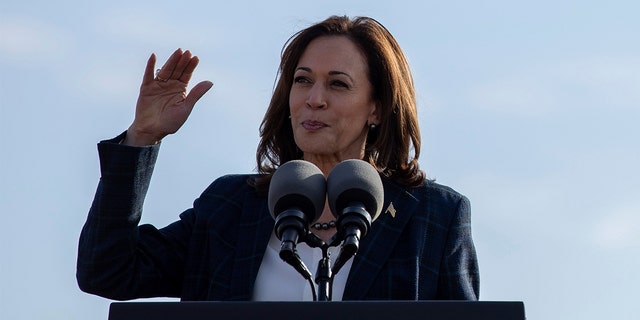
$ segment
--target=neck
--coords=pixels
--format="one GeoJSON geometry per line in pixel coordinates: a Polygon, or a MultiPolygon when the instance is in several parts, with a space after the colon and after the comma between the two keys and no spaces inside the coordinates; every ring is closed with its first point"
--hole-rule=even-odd
{"type": "Polygon", "coordinates": [[[364,156],[364,154],[356,155],[342,155],[338,154],[326,155],[308,154],[304,154],[303,159],[312,163],[318,167],[323,173],[326,178],[334,167],[339,163],[344,160],[351,159],[362,159],[364,156]]]}

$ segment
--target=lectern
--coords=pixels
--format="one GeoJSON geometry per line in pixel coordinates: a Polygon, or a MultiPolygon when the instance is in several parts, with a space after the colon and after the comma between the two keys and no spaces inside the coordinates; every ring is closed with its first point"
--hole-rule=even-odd
{"type": "Polygon", "coordinates": [[[151,320],[159,319],[174,320],[212,320],[247,319],[308,320],[348,320],[358,319],[375,320],[379,319],[390,320],[513,320],[525,320],[524,302],[501,301],[497,302],[487,301],[330,301],[328,302],[117,302],[111,303],[109,313],[109,320],[151,320]]]}

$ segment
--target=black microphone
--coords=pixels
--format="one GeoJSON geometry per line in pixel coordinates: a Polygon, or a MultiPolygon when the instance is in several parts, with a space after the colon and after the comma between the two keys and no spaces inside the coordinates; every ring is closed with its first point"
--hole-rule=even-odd
{"type": "Polygon", "coordinates": [[[338,240],[344,239],[338,256],[332,269],[334,274],[353,256],[358,252],[360,239],[367,235],[372,222],[379,216],[383,205],[384,197],[384,189],[378,172],[372,165],[365,161],[352,159],[343,161],[336,165],[330,173],[327,179],[328,202],[332,213],[337,218],[338,240]]]}
{"type": "Polygon", "coordinates": [[[296,253],[296,245],[300,239],[305,237],[309,233],[308,226],[319,219],[323,211],[326,199],[326,181],[320,169],[310,162],[299,160],[294,160],[285,163],[278,168],[272,177],[270,184],[268,198],[268,205],[271,215],[275,221],[274,231],[276,235],[282,242],[279,255],[283,260],[291,265],[309,280],[312,275],[296,253]]]}

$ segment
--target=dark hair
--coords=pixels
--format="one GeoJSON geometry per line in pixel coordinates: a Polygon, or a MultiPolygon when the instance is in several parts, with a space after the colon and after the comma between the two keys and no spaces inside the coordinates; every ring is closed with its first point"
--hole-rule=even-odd
{"type": "Polygon", "coordinates": [[[369,78],[372,85],[374,98],[381,110],[379,114],[381,123],[375,129],[370,131],[367,137],[364,159],[373,165],[377,170],[398,183],[411,186],[421,185],[425,179],[424,173],[419,169],[418,160],[420,149],[420,134],[417,115],[417,110],[413,80],[408,63],[399,45],[387,29],[374,19],[366,17],[358,17],[351,19],[345,16],[332,16],[325,20],[300,31],[289,38],[282,51],[278,80],[271,101],[260,126],[260,140],[256,156],[258,172],[267,175],[267,181],[279,166],[291,160],[302,158],[302,153],[295,144],[292,128],[289,117],[289,96],[297,63],[310,42],[321,36],[346,36],[361,49],[367,60],[369,72],[369,78]]]}

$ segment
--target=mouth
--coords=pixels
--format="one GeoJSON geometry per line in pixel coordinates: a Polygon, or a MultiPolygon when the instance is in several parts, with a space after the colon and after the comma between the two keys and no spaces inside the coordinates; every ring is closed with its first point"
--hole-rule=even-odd
{"type": "Polygon", "coordinates": [[[325,127],[328,127],[328,125],[322,122],[311,120],[306,120],[301,123],[301,124],[304,129],[312,131],[321,129],[325,127]]]}

